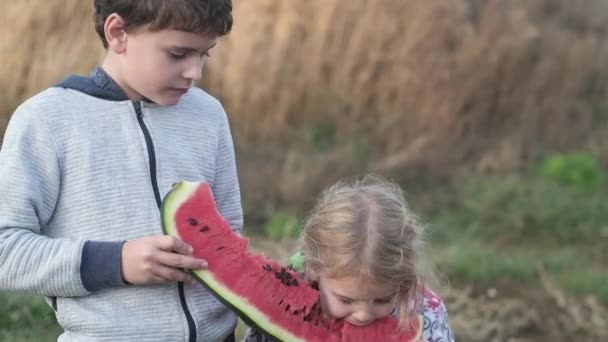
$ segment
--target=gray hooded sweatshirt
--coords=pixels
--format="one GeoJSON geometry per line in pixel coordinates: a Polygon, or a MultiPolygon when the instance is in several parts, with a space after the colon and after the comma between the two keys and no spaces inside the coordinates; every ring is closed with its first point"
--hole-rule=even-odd
{"type": "Polygon", "coordinates": [[[176,283],[145,286],[126,285],[121,277],[120,263],[122,244],[127,240],[162,234],[159,207],[163,197],[179,180],[206,181],[210,183],[220,211],[237,232],[242,228],[242,212],[232,139],[226,114],[219,101],[194,86],[175,106],[163,107],[146,101],[132,102],[101,68],[96,68],[89,77],[72,76],[26,101],[15,111],[9,123],[0,152],[0,290],[38,294],[46,297],[64,331],[58,341],[171,341],[204,342],[229,340],[236,324],[236,316],[200,285],[192,286],[176,283]]]}

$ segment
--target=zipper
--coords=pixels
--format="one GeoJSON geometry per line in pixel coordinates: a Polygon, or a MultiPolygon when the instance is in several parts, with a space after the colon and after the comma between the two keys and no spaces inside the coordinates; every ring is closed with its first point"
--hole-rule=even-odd
{"type": "MultiPolygon", "coordinates": [[[[160,211],[161,208],[161,199],[156,173],[156,161],[154,145],[148,129],[144,122],[143,113],[140,102],[133,102],[134,107],[139,125],[143,133],[148,154],[151,181],[157,206],[160,211]]],[[[187,305],[183,282],[178,282],[178,291],[181,305],[187,320],[189,331],[189,342],[196,342],[196,327],[193,318],[187,305]]]]}
{"type": "Polygon", "coordinates": [[[144,122],[143,113],[141,107],[141,103],[137,102],[133,103],[136,113],[138,122],[140,127],[143,132],[147,149],[149,160],[149,165],[151,180],[152,185],[157,206],[160,211],[161,208],[161,199],[157,181],[156,162],[155,151],[152,139],[150,134],[144,122]]]}

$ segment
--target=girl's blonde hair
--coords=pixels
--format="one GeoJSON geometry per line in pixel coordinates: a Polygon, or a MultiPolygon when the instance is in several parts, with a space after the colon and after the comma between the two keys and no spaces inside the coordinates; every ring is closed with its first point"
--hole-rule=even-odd
{"type": "Polygon", "coordinates": [[[397,301],[400,328],[405,329],[409,326],[411,315],[421,306],[422,296],[422,287],[435,279],[431,271],[421,266],[428,261],[422,256],[424,228],[406,203],[402,189],[397,185],[376,176],[369,176],[360,180],[342,181],[324,191],[304,225],[299,247],[306,259],[306,269],[308,274],[318,274],[322,272],[332,277],[349,276],[359,276],[381,284],[391,284],[398,288],[397,301]]]}

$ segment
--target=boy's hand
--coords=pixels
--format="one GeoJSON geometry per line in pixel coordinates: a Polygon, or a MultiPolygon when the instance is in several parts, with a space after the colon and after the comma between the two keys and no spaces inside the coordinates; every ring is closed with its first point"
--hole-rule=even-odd
{"type": "Polygon", "coordinates": [[[180,240],[170,236],[163,235],[131,240],[124,243],[122,251],[122,272],[124,280],[132,284],[140,285],[176,281],[181,281],[192,285],[196,283],[194,278],[178,268],[187,269],[202,269],[207,267],[206,261],[192,257],[192,247],[180,240]]]}

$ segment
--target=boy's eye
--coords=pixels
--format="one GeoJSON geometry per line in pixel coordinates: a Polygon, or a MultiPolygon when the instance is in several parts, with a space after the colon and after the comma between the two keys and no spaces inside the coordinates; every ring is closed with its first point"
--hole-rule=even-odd
{"type": "MultiPolygon", "coordinates": [[[[176,59],[177,60],[185,58],[188,54],[184,52],[182,52],[170,51],[169,54],[172,59],[176,59]]],[[[206,51],[201,54],[201,57],[211,57],[209,51],[206,51]]]]}
{"type": "Polygon", "coordinates": [[[185,53],[181,52],[170,51],[169,54],[171,58],[176,59],[183,59],[186,55],[185,53]]]}

